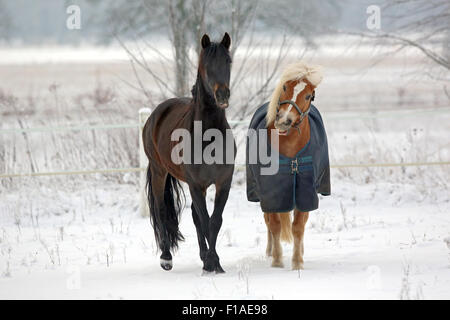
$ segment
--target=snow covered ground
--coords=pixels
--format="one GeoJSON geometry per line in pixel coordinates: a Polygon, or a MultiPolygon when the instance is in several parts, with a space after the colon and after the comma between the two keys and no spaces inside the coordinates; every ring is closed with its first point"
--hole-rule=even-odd
{"type": "MultiPolygon", "coordinates": [[[[300,272],[289,270],[293,244],[283,244],[285,269],[270,268],[270,259],[265,257],[266,229],[259,205],[246,201],[244,172],[237,168],[216,247],[226,274],[202,277],[196,234],[189,208],[182,213],[181,229],[186,239],[174,256],[174,268],[169,273],[161,269],[149,220],[139,215],[138,173],[4,179],[0,181],[0,299],[81,299],[435,299],[450,299],[450,227],[449,166],[424,167],[352,168],[332,168],[332,196],[321,198],[319,209],[310,214],[305,236],[305,270],[300,272]]],[[[417,55],[395,56],[374,66],[370,47],[359,48],[356,56],[353,50],[331,45],[308,56],[309,60],[323,64],[326,69],[326,76],[315,101],[323,115],[328,135],[331,164],[449,161],[450,156],[448,99],[432,80],[418,76],[416,72],[424,67],[417,55]],[[441,111],[410,114],[412,109],[429,110],[436,108],[441,111]],[[393,113],[373,117],[377,109],[393,113]],[[367,117],[361,116],[360,110],[372,110],[367,117]]],[[[68,48],[36,48],[23,51],[0,49],[0,128],[34,127],[85,124],[136,123],[138,109],[148,102],[120,80],[132,82],[134,75],[121,51],[103,48],[95,55],[95,47],[70,53],[68,48]]],[[[63,170],[138,166],[137,130],[119,130],[15,134],[0,135],[0,172],[58,171],[63,170]]],[[[211,210],[214,190],[208,190],[208,205],[211,210]]],[[[237,158],[243,160],[242,143],[237,158]]],[[[235,59],[235,69],[239,64],[239,54],[235,59]]],[[[191,202],[187,193],[187,209],[191,202]]]]}
{"type": "MultiPolygon", "coordinates": [[[[36,189],[31,186],[19,198],[17,193],[2,194],[0,241],[0,299],[31,298],[58,299],[261,299],[424,299],[450,299],[450,249],[445,241],[448,236],[450,224],[448,190],[436,190],[430,195],[423,195],[415,185],[400,183],[378,183],[356,184],[337,174],[332,175],[333,196],[321,198],[320,208],[309,216],[305,238],[305,270],[299,272],[290,270],[291,244],[283,244],[285,269],[270,268],[270,259],[265,257],[266,229],[259,205],[246,202],[242,171],[238,172],[224,214],[224,222],[218,238],[217,249],[226,273],[222,275],[202,276],[195,230],[188,208],[183,213],[181,228],[186,240],[174,256],[174,269],[168,272],[161,269],[148,219],[138,216],[137,191],[133,182],[121,184],[106,182],[100,186],[78,179],[67,186],[68,190],[52,187],[36,189]]],[[[208,193],[208,204],[211,209],[214,190],[208,193]]]]}

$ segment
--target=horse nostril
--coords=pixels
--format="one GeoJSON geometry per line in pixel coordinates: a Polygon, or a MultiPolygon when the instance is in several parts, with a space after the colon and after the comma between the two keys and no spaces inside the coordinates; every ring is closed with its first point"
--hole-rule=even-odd
{"type": "Polygon", "coordinates": [[[218,100],[228,100],[230,96],[230,90],[226,87],[219,87],[216,91],[216,96],[218,100]]]}
{"type": "Polygon", "coordinates": [[[288,125],[290,125],[292,122],[293,121],[289,119],[287,120],[286,120],[285,124],[288,125]]]}

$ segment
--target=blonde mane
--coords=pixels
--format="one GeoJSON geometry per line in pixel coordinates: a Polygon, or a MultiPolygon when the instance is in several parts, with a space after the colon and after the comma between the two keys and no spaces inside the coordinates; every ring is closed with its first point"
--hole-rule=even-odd
{"type": "Polygon", "coordinates": [[[288,81],[295,80],[306,80],[310,82],[314,87],[317,87],[321,81],[323,77],[322,72],[322,67],[317,65],[308,65],[303,61],[299,61],[299,62],[288,65],[285,69],[278,84],[273,92],[270,100],[266,117],[266,123],[268,127],[275,119],[277,112],[278,102],[280,97],[283,90],[283,85],[288,81]]]}

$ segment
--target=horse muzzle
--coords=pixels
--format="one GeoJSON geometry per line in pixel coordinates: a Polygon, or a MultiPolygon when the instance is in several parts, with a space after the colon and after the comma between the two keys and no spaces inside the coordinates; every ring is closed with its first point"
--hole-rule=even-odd
{"type": "Polygon", "coordinates": [[[228,108],[229,104],[228,105],[228,101],[224,102],[217,102],[217,105],[220,107],[218,108],[224,109],[228,108]]]}
{"type": "Polygon", "coordinates": [[[215,91],[215,95],[216,103],[221,109],[225,109],[229,106],[229,102],[228,102],[230,95],[230,91],[227,87],[223,86],[221,87],[220,87],[215,91]]]}
{"type": "Polygon", "coordinates": [[[284,135],[282,136],[288,135],[289,131],[291,127],[292,126],[288,125],[284,124],[285,123],[280,124],[276,122],[275,121],[274,126],[277,131],[278,135],[284,135]]]}

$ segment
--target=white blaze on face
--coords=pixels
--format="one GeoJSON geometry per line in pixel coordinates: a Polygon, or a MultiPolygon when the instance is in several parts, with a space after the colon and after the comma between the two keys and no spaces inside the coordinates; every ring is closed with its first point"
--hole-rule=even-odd
{"type": "Polygon", "coordinates": [[[298,94],[299,94],[303,91],[306,86],[306,83],[302,81],[300,81],[294,88],[293,93],[294,91],[292,99],[295,102],[297,98],[298,94]]]}
{"type": "Polygon", "coordinates": [[[279,120],[280,123],[286,122],[288,120],[288,116],[291,111],[291,110],[293,106],[291,105],[289,105],[288,109],[281,114],[279,120]]]}
{"type": "MultiPolygon", "coordinates": [[[[295,102],[297,98],[298,94],[299,94],[303,91],[306,86],[306,83],[302,81],[300,81],[293,89],[293,95],[291,99],[291,100],[295,102]]],[[[291,109],[294,107],[291,105],[290,104],[288,108],[284,113],[280,114],[280,118],[279,120],[281,123],[286,121],[289,117],[289,113],[292,113],[293,118],[294,117],[296,116],[295,112],[297,111],[291,109]]]]}
{"type": "MultiPolygon", "coordinates": [[[[293,105],[289,104],[288,108],[285,110],[280,110],[278,114],[279,118],[276,122],[279,125],[281,125],[290,119],[292,121],[291,123],[295,122],[295,119],[298,115],[297,110],[293,109],[293,105]]],[[[301,81],[293,88],[293,95],[291,99],[289,99],[295,102],[297,98],[297,97],[305,88],[307,84],[305,82],[301,81]]]]}

